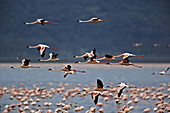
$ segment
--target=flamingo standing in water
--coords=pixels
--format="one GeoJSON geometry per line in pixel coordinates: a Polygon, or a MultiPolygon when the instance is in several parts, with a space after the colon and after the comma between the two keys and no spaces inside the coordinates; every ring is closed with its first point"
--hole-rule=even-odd
{"type": "Polygon", "coordinates": [[[74,74],[75,76],[77,71],[78,72],[85,73],[85,71],[83,71],[72,69],[72,66],[68,64],[64,64],[64,68],[58,69],[60,70],[48,69],[50,71],[65,71],[64,75],[64,79],[68,74],[74,74]]]}
{"type": "Polygon", "coordinates": [[[14,69],[19,68],[39,68],[41,67],[31,66],[29,64],[30,60],[26,59],[23,59],[22,61],[22,65],[18,67],[10,67],[14,69]]]}
{"type": "Polygon", "coordinates": [[[95,48],[89,53],[85,53],[81,56],[74,56],[74,58],[80,58],[84,57],[84,60],[88,59],[86,58],[96,57],[96,49],[95,48]]]}
{"type": "Polygon", "coordinates": [[[86,22],[84,23],[88,22],[93,23],[106,22],[112,22],[112,20],[102,20],[96,17],[94,17],[89,20],[84,21],[80,20],[75,21],[78,22],[86,22]]]}
{"type": "Polygon", "coordinates": [[[158,74],[161,75],[170,75],[170,74],[165,73],[169,70],[169,67],[164,70],[160,72],[153,72],[152,75],[158,74]]]}
{"type": "Polygon", "coordinates": [[[31,23],[26,22],[23,24],[41,24],[42,26],[46,23],[55,24],[60,24],[58,23],[51,22],[44,20],[46,19],[38,19],[34,22],[29,22],[31,23]]]}
{"type": "Polygon", "coordinates": [[[129,58],[132,57],[144,57],[144,55],[137,55],[129,53],[123,53],[123,54],[116,56],[113,57],[123,57],[123,59],[129,58]]]}
{"type": "Polygon", "coordinates": [[[139,66],[134,64],[128,61],[130,60],[127,58],[123,59],[121,62],[117,63],[108,63],[106,64],[113,65],[120,65],[131,66],[129,65],[134,66],[140,68],[142,68],[142,66],[139,66]]]}
{"type": "Polygon", "coordinates": [[[52,53],[49,54],[50,58],[46,60],[39,59],[39,61],[59,61],[61,59],[57,58],[58,54],[52,53]]]}
{"type": "Polygon", "coordinates": [[[46,55],[45,54],[46,48],[57,49],[59,48],[51,47],[43,44],[39,44],[36,46],[27,46],[27,48],[37,48],[38,50],[39,52],[40,50],[40,54],[42,58],[46,55]]]}

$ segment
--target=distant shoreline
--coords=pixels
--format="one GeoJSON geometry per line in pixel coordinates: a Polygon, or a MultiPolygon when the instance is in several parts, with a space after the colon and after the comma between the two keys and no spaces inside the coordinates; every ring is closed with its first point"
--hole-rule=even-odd
{"type": "MultiPolygon", "coordinates": [[[[51,67],[60,68],[64,65],[62,64],[69,64],[73,66],[75,68],[103,68],[107,69],[114,68],[134,68],[135,70],[135,67],[131,66],[115,65],[98,64],[83,64],[67,63],[66,62],[60,63],[62,62],[49,63],[45,62],[47,63],[42,62],[44,63],[30,63],[30,65],[39,66],[42,68],[47,68],[45,67],[49,68],[51,67]]],[[[135,63],[142,66],[143,68],[140,69],[147,68],[156,68],[160,67],[158,68],[162,67],[163,68],[170,67],[170,63],[135,63]]],[[[5,67],[18,66],[22,64],[20,63],[0,63],[0,68],[5,67]]]]}

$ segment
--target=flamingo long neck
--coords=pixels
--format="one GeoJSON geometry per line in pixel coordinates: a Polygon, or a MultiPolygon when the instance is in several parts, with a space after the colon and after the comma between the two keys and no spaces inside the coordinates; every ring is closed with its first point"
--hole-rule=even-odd
{"type": "Polygon", "coordinates": [[[28,22],[30,23],[26,22],[25,24],[36,24],[38,22],[28,22]]]}
{"type": "Polygon", "coordinates": [[[84,23],[82,22],[86,23],[84,22],[90,22],[88,21],[89,20],[85,21],[80,20],[78,21],[84,23]]]}
{"type": "Polygon", "coordinates": [[[28,48],[37,48],[39,46],[28,46],[28,48]]]}
{"type": "Polygon", "coordinates": [[[75,56],[75,58],[81,58],[85,56],[83,55],[81,56],[75,56]]]}
{"type": "Polygon", "coordinates": [[[12,69],[16,69],[21,68],[21,66],[19,67],[11,67],[12,69]]]}

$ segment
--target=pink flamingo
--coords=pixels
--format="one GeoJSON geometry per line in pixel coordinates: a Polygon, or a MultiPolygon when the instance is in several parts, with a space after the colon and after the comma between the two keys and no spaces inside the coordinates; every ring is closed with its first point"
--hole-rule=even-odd
{"type": "Polygon", "coordinates": [[[46,48],[57,49],[59,48],[51,47],[43,44],[39,44],[36,46],[27,46],[27,48],[37,48],[40,52],[41,57],[43,58],[45,55],[46,48]]]}
{"type": "Polygon", "coordinates": [[[85,61],[87,58],[96,57],[96,49],[95,48],[89,53],[85,53],[81,56],[74,56],[74,58],[82,58],[83,57],[85,61]]]}
{"type": "Polygon", "coordinates": [[[121,65],[130,66],[130,65],[135,67],[142,68],[142,66],[139,66],[134,64],[128,61],[130,60],[127,58],[123,59],[121,62],[117,63],[108,63],[106,64],[113,65],[121,65]]]}
{"type": "Polygon", "coordinates": [[[19,68],[39,68],[41,67],[31,66],[29,64],[30,60],[26,59],[23,59],[22,61],[22,65],[18,67],[10,67],[14,69],[19,68]]]}
{"type": "Polygon", "coordinates": [[[155,72],[151,73],[154,75],[156,74],[163,75],[170,75],[170,74],[165,73],[169,70],[169,67],[164,70],[160,72],[155,72]]]}
{"type": "Polygon", "coordinates": [[[104,55],[106,56],[99,58],[101,59],[96,59],[99,60],[112,61],[116,60],[117,61],[122,61],[118,59],[115,59],[115,57],[111,55],[107,54],[104,55]]]}
{"type": "Polygon", "coordinates": [[[78,72],[85,73],[85,71],[83,71],[72,69],[72,66],[68,64],[64,64],[64,68],[58,69],[60,70],[48,69],[50,71],[65,71],[64,75],[64,79],[68,74],[72,74],[76,75],[75,72],[78,72]]]}
{"type": "Polygon", "coordinates": [[[88,22],[93,23],[106,22],[112,22],[112,20],[109,20],[105,21],[107,20],[102,20],[96,17],[94,17],[89,20],[84,21],[80,20],[75,21],[77,22],[81,22],[88,23],[88,22]]]}
{"type": "Polygon", "coordinates": [[[129,58],[132,57],[144,57],[144,55],[137,55],[129,53],[123,53],[123,54],[116,56],[113,57],[123,57],[123,59],[129,58]]]}
{"type": "Polygon", "coordinates": [[[44,20],[46,19],[38,19],[34,22],[29,22],[31,23],[26,22],[22,24],[41,24],[43,26],[45,23],[56,24],[56,25],[60,23],[57,23],[51,22],[44,20]]]}

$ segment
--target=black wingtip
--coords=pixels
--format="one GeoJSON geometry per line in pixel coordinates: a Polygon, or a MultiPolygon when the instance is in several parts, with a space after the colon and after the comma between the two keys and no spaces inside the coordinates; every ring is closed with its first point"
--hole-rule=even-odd
{"type": "Polygon", "coordinates": [[[78,92],[77,95],[78,95],[82,93],[78,92]]]}
{"type": "Polygon", "coordinates": [[[48,71],[52,71],[51,67],[49,70],[48,68],[48,71]]]}
{"type": "Polygon", "coordinates": [[[101,81],[98,77],[97,82],[98,80],[101,81]]]}
{"type": "Polygon", "coordinates": [[[116,101],[116,104],[120,103],[118,102],[120,101],[116,101]]]}
{"type": "Polygon", "coordinates": [[[110,65],[112,63],[107,62],[106,65],[110,65]]]}
{"type": "Polygon", "coordinates": [[[106,86],[107,88],[111,88],[111,86],[106,86]]]}

